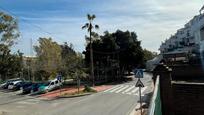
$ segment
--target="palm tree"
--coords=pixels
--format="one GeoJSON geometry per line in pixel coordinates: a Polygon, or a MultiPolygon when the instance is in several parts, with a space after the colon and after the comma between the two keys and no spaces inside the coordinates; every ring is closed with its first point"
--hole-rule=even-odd
{"type": "Polygon", "coordinates": [[[98,25],[94,25],[93,22],[93,20],[97,17],[93,14],[94,15],[87,14],[88,23],[86,23],[83,27],[82,25],[82,29],[87,29],[88,33],[89,31],[90,39],[90,61],[91,65],[90,63],[91,67],[91,70],[90,71],[92,80],[93,80],[93,87],[95,83],[94,82],[95,82],[94,79],[95,81],[94,74],[94,69],[93,60],[93,56],[92,41],[92,29],[95,29],[93,28],[98,29],[99,29],[99,26],[98,25]]]}

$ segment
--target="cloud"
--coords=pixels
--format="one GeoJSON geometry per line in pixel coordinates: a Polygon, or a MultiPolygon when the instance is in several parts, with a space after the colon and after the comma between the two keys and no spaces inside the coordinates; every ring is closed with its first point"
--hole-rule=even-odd
{"type": "MultiPolygon", "coordinates": [[[[60,43],[67,41],[74,44],[76,51],[83,51],[85,42],[84,38],[86,31],[81,30],[81,26],[86,22],[86,13],[91,13],[96,14],[97,17],[94,22],[99,24],[100,28],[99,33],[101,34],[107,30],[113,32],[119,29],[126,31],[126,30],[135,31],[138,35],[138,39],[142,41],[142,45],[143,47],[153,51],[157,51],[162,41],[163,41],[171,35],[175,33],[177,29],[182,28],[184,24],[190,20],[194,15],[197,15],[203,1],[201,0],[194,1],[190,0],[173,0],[169,1],[159,0],[116,0],[103,0],[105,1],[97,0],[76,0],[74,1],[70,0],[52,1],[44,0],[46,1],[35,1],[39,4],[32,6],[30,5],[36,2],[32,1],[28,7],[24,7],[28,4],[23,4],[19,5],[20,3],[15,5],[8,6],[9,9],[11,6],[15,7],[10,9],[19,15],[20,21],[21,30],[23,35],[21,42],[22,44],[26,44],[26,42],[29,42],[28,38],[33,38],[37,43],[37,38],[41,36],[51,36],[60,43]],[[44,30],[53,34],[51,35],[31,25],[29,23],[40,26],[44,30]],[[44,7],[46,4],[51,6],[44,7]],[[24,20],[28,20],[27,24],[24,20]],[[18,8],[21,6],[23,8],[18,8]],[[55,3],[55,6],[52,5],[55,3]]],[[[15,47],[27,52],[23,45],[20,47],[15,47]]]]}

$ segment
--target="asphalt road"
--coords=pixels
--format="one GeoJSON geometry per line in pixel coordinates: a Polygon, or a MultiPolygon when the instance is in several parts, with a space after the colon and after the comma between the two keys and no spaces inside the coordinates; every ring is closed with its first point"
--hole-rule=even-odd
{"type": "MultiPolygon", "coordinates": [[[[127,82],[115,85],[112,88],[102,92],[87,96],[82,97],[70,98],[59,99],[50,101],[44,101],[39,98],[33,97],[26,95],[24,96],[20,95],[16,95],[16,93],[11,92],[7,93],[3,92],[0,92],[0,115],[2,111],[4,115],[129,115],[132,110],[137,106],[139,99],[138,90],[139,89],[134,87],[135,84],[137,79],[134,79],[136,80],[127,83],[127,82]]],[[[151,76],[147,74],[145,74],[145,76],[142,80],[145,86],[146,87],[142,88],[143,100],[145,100],[146,96],[150,91],[151,93],[151,76]]]]}

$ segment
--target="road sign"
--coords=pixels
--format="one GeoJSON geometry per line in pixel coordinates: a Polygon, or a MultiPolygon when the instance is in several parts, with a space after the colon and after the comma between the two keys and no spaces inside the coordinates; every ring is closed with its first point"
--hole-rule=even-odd
{"type": "Polygon", "coordinates": [[[136,87],[144,87],[144,85],[139,78],[135,86],[136,87]]]}
{"type": "Polygon", "coordinates": [[[144,85],[141,81],[139,77],[138,80],[135,86],[135,87],[139,87],[139,91],[140,103],[140,107],[141,115],[142,115],[142,101],[141,92],[141,88],[145,86],[144,85]]]}
{"type": "Polygon", "coordinates": [[[61,81],[62,80],[62,76],[61,75],[57,75],[57,80],[61,81]]]}
{"type": "Polygon", "coordinates": [[[143,78],[143,69],[135,69],[134,74],[135,72],[135,78],[143,78]]]}

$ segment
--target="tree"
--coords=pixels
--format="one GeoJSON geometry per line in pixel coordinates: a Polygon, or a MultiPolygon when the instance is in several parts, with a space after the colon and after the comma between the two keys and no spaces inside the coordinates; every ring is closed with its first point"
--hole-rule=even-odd
{"type": "MultiPolygon", "coordinates": [[[[140,44],[140,41],[137,40],[137,36],[136,33],[127,31],[125,32],[118,30],[117,31],[113,33],[110,33],[107,31],[103,33],[105,34],[99,37],[101,38],[94,41],[93,42],[93,49],[94,61],[94,65],[98,65],[98,67],[102,68],[99,73],[104,73],[104,70],[110,77],[110,74],[114,80],[114,75],[115,77],[118,72],[117,71],[124,73],[128,71],[129,72],[136,67],[140,67],[142,66],[144,61],[143,58],[144,56],[142,48],[140,44]]],[[[85,55],[85,61],[88,62],[89,60],[89,50],[90,44],[87,44],[86,49],[87,50],[83,52],[85,55]]],[[[96,68],[95,71],[97,71],[96,68]]]]}
{"type": "Polygon", "coordinates": [[[38,67],[37,67],[39,72],[45,74],[46,74],[43,79],[46,80],[50,78],[51,76],[52,78],[56,76],[56,74],[60,71],[61,65],[61,52],[62,50],[60,45],[53,41],[52,40],[51,38],[39,38],[39,46],[34,46],[35,50],[37,54],[37,63],[38,67]]]}
{"type": "Polygon", "coordinates": [[[69,78],[74,78],[74,74],[77,64],[78,66],[77,57],[77,53],[74,51],[73,46],[72,44],[68,45],[66,41],[62,46],[61,44],[62,52],[61,51],[62,59],[62,65],[61,72],[65,78],[66,80],[69,76],[69,78]]]}
{"type": "Polygon", "coordinates": [[[0,76],[2,80],[4,80],[8,77],[7,76],[11,77],[15,75],[20,71],[22,66],[20,66],[22,62],[22,53],[19,52],[19,51],[15,54],[11,54],[11,53],[10,49],[12,45],[13,46],[16,40],[19,36],[18,25],[17,20],[11,16],[2,12],[0,12],[0,76]]]}
{"type": "MultiPolygon", "coordinates": [[[[22,66],[23,60],[23,55],[19,50],[18,52],[14,54],[10,54],[10,50],[6,48],[3,52],[4,52],[3,55],[0,55],[0,79],[4,81],[5,80],[9,78],[11,78],[19,76],[19,73],[22,71],[23,65],[22,66]]],[[[0,52],[2,52],[1,50],[0,52]]]]}
{"type": "Polygon", "coordinates": [[[18,28],[17,20],[11,16],[2,12],[0,12],[0,44],[2,44],[6,46],[10,47],[14,44],[16,39],[19,37],[19,33],[18,28]]]}
{"type": "Polygon", "coordinates": [[[142,50],[141,43],[142,42],[138,41],[137,36],[135,32],[131,32],[127,31],[125,32],[118,30],[112,35],[116,37],[116,43],[120,48],[120,65],[122,72],[128,71],[129,72],[133,70],[131,69],[135,69],[134,68],[142,66],[144,60],[143,59],[144,55],[142,50]]]}
{"type": "Polygon", "coordinates": [[[91,65],[90,63],[91,67],[90,72],[91,70],[90,74],[91,72],[91,77],[93,81],[93,87],[94,85],[94,79],[95,81],[94,74],[94,69],[93,60],[93,56],[92,41],[92,29],[95,29],[93,28],[97,29],[100,27],[98,25],[94,25],[93,22],[93,20],[97,17],[94,15],[87,14],[87,18],[89,22],[87,23],[83,26],[82,25],[82,29],[87,29],[88,33],[89,31],[90,39],[90,59],[91,65]]]}
{"type": "Polygon", "coordinates": [[[143,50],[144,56],[144,60],[145,62],[152,59],[157,56],[157,53],[156,52],[152,52],[146,49],[143,50]]]}

